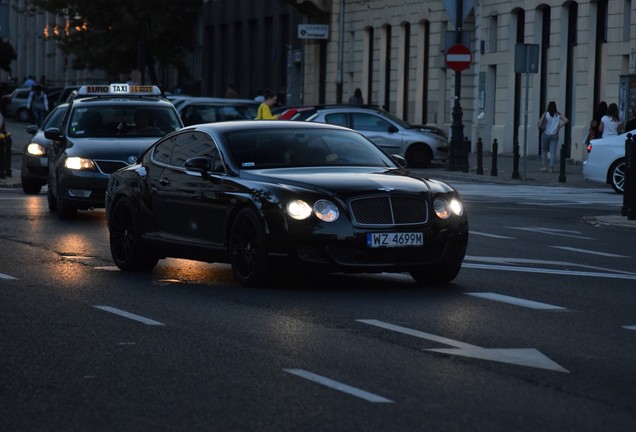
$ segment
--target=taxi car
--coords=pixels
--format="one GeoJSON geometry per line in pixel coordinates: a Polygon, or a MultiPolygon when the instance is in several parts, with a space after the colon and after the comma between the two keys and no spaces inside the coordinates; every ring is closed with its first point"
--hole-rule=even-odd
{"type": "Polygon", "coordinates": [[[104,207],[105,191],[110,175],[118,169],[134,163],[143,152],[162,136],[183,127],[174,105],[162,97],[158,86],[141,85],[122,84],[81,86],[77,98],[71,101],[60,126],[46,129],[43,135],[52,142],[48,154],[48,207],[62,219],[72,219],[78,211],[104,207]]]}
{"type": "Polygon", "coordinates": [[[306,117],[306,121],[327,123],[345,126],[360,132],[387,152],[398,154],[407,160],[409,166],[413,168],[424,168],[429,166],[432,161],[445,162],[448,157],[449,142],[446,134],[438,126],[413,125],[391,114],[380,107],[371,105],[363,106],[342,105],[317,107],[313,115],[306,117]]]}
{"type": "Polygon", "coordinates": [[[22,152],[21,173],[21,186],[25,194],[39,194],[42,187],[47,184],[48,176],[48,151],[50,147],[51,141],[44,136],[44,131],[49,128],[54,127],[59,127],[69,104],[61,104],[52,109],[45,118],[40,127],[34,124],[26,127],[26,131],[32,136],[22,152]]]}
{"type": "Polygon", "coordinates": [[[624,194],[625,172],[625,144],[628,134],[634,134],[634,131],[618,135],[591,140],[587,147],[587,157],[583,164],[583,175],[585,180],[601,183],[609,184],[616,193],[620,194],[624,194]]]}
{"type": "Polygon", "coordinates": [[[244,286],[261,285],[282,270],[305,269],[321,272],[394,273],[407,272],[419,283],[448,283],[460,272],[468,241],[468,219],[459,192],[448,184],[414,175],[404,168],[405,161],[399,156],[390,156],[361,134],[348,128],[327,124],[291,121],[262,122],[237,120],[186,127],[161,139],[146,151],[138,162],[111,174],[106,193],[106,216],[112,260],[123,271],[151,271],[162,258],[172,257],[231,264],[235,279],[244,286]]]}

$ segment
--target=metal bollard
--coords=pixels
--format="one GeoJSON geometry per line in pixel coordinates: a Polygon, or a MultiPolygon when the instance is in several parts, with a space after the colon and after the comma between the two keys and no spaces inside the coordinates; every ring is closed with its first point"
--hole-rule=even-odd
{"type": "Polygon", "coordinates": [[[471,143],[468,139],[468,137],[464,137],[462,153],[462,172],[469,172],[469,158],[468,156],[470,152],[471,143]]]}
{"type": "Polygon", "coordinates": [[[512,179],[519,179],[520,177],[519,170],[519,166],[520,150],[518,140],[515,140],[513,147],[513,166],[512,179]]]}
{"type": "Polygon", "coordinates": [[[5,139],[0,139],[0,178],[4,179],[5,177],[5,167],[6,163],[5,160],[6,156],[6,152],[5,147],[7,146],[6,141],[5,139]]]}
{"type": "Polygon", "coordinates": [[[565,143],[561,145],[560,154],[560,161],[559,168],[560,166],[559,182],[561,183],[565,183],[566,181],[565,168],[565,162],[567,155],[567,148],[565,144],[565,143]]]}
{"type": "Polygon", "coordinates": [[[493,141],[492,146],[492,151],[491,172],[491,176],[497,176],[497,164],[498,144],[496,137],[493,141]]]}
{"type": "Polygon", "coordinates": [[[483,145],[481,137],[480,136],[477,140],[477,166],[476,173],[480,175],[484,174],[483,165],[483,145]]]}
{"type": "Polygon", "coordinates": [[[625,177],[624,182],[624,206],[626,209],[625,214],[629,220],[636,220],[636,141],[632,135],[628,133],[628,137],[626,141],[626,156],[624,173],[625,177]]]}
{"type": "Polygon", "coordinates": [[[629,206],[628,201],[629,192],[628,191],[629,187],[628,183],[631,183],[627,180],[630,176],[628,173],[629,166],[628,159],[630,155],[631,149],[630,143],[634,138],[632,134],[628,133],[625,141],[625,145],[624,149],[625,153],[625,161],[623,169],[624,176],[623,189],[623,202],[621,208],[621,216],[627,216],[627,211],[629,206]]]}

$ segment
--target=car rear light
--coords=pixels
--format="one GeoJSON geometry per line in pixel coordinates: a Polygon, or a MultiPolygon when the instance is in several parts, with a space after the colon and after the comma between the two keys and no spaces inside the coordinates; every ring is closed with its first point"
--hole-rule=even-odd
{"type": "Polygon", "coordinates": [[[587,146],[587,152],[590,153],[592,149],[592,146],[590,142],[587,146]]]}

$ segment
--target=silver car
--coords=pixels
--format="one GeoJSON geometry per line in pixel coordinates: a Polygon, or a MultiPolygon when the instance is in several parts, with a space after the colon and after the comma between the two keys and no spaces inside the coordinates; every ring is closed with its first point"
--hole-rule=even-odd
{"type": "Polygon", "coordinates": [[[432,161],[446,161],[448,154],[449,143],[447,135],[437,127],[412,125],[407,122],[396,117],[378,107],[343,106],[337,106],[318,108],[315,114],[306,119],[309,121],[334,124],[344,126],[359,132],[390,154],[398,154],[406,159],[409,167],[420,168],[429,166],[432,161]]]}

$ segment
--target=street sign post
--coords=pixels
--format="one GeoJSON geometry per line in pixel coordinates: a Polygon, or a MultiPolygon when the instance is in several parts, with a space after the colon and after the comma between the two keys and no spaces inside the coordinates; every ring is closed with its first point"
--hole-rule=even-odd
{"type": "Polygon", "coordinates": [[[457,72],[460,72],[464,70],[469,68],[472,60],[472,55],[469,48],[463,45],[455,44],[448,49],[446,55],[446,60],[448,67],[457,72]]]}

